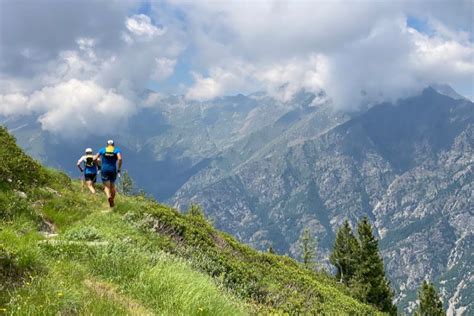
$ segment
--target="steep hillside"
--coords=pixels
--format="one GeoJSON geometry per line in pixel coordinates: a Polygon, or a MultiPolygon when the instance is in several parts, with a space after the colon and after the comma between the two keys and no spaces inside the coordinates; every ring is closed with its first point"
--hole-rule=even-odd
{"type": "Polygon", "coordinates": [[[108,209],[102,195],[92,195],[83,191],[81,184],[56,171],[43,168],[16,147],[14,140],[4,129],[0,128],[0,263],[0,312],[13,315],[55,314],[132,315],[170,314],[195,315],[232,315],[266,313],[376,314],[375,310],[354,300],[343,286],[338,284],[329,276],[309,271],[290,258],[257,251],[239,243],[227,234],[215,230],[199,208],[193,207],[185,216],[171,208],[141,196],[118,196],[117,207],[112,212],[108,209]]]}
{"type": "Polygon", "coordinates": [[[302,230],[308,227],[318,237],[321,259],[326,258],[333,242],[335,229],[348,217],[353,223],[363,216],[368,216],[376,223],[388,273],[397,290],[400,305],[408,309],[413,302],[416,289],[425,276],[434,279],[443,290],[445,303],[453,309],[472,309],[472,281],[472,270],[473,211],[474,104],[464,99],[456,100],[438,93],[432,89],[426,89],[422,95],[401,101],[397,105],[381,104],[335,126],[331,126],[312,137],[301,137],[300,141],[289,142],[288,130],[278,139],[255,152],[252,158],[222,172],[226,160],[214,162],[194,176],[178,191],[175,200],[181,206],[192,202],[202,204],[216,222],[216,226],[235,235],[241,240],[261,249],[270,244],[281,253],[297,254],[296,242],[302,230]]]}

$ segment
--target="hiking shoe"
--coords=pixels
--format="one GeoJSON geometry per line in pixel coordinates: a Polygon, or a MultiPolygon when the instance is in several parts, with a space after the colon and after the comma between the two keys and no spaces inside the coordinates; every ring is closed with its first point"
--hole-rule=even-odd
{"type": "Polygon", "coordinates": [[[109,205],[110,207],[114,207],[114,200],[111,196],[110,198],[108,198],[109,205]]]}

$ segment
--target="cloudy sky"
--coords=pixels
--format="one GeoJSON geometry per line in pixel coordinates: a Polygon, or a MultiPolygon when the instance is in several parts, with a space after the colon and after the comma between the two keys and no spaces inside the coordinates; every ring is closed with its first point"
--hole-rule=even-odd
{"type": "Polygon", "coordinates": [[[182,94],[189,100],[203,101],[224,95],[265,91],[278,99],[287,100],[300,89],[317,92],[324,90],[337,108],[351,109],[363,102],[392,101],[415,94],[430,83],[448,83],[467,98],[474,99],[474,63],[473,28],[474,2],[470,0],[390,0],[236,1],[203,1],[181,0],[145,1],[107,0],[0,0],[0,116],[36,114],[44,130],[65,135],[73,135],[88,126],[97,126],[95,133],[105,133],[144,106],[139,99],[145,89],[150,88],[162,94],[182,94]]]}

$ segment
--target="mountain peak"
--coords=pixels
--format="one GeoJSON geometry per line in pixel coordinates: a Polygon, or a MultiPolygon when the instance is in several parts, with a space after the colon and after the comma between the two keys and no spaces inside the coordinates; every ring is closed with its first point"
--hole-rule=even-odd
{"type": "Polygon", "coordinates": [[[430,88],[438,93],[449,97],[456,100],[462,100],[466,99],[466,98],[455,91],[450,85],[446,84],[432,84],[427,88],[430,89],[430,88]]]}

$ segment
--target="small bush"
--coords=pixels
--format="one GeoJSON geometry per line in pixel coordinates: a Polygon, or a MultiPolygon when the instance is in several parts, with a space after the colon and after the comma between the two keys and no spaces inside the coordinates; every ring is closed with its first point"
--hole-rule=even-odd
{"type": "Polygon", "coordinates": [[[45,183],[47,179],[45,172],[41,165],[23,152],[16,144],[15,138],[9,134],[5,128],[0,126],[0,188],[7,189],[5,188],[26,189],[32,186],[40,185],[45,183]]]}

